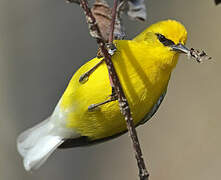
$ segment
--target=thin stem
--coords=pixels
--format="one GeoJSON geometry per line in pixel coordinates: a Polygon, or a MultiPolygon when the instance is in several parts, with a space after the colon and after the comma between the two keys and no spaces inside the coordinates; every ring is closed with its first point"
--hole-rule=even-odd
{"type": "Polygon", "coordinates": [[[117,11],[118,0],[114,0],[114,4],[112,10],[112,19],[110,27],[110,28],[109,43],[113,43],[114,35],[114,31],[115,23],[116,19],[117,11]]]}
{"type": "MultiPolygon", "coordinates": [[[[134,150],[139,170],[139,174],[140,180],[148,180],[149,178],[149,174],[147,170],[146,169],[139,142],[132,117],[128,102],[124,93],[115,69],[111,59],[111,57],[108,52],[105,45],[105,41],[103,39],[98,26],[94,17],[89,7],[88,8],[88,4],[87,0],[80,0],[80,4],[84,11],[86,16],[86,19],[88,23],[91,35],[96,38],[97,43],[99,46],[103,55],[108,69],[109,75],[111,77],[115,91],[118,97],[119,104],[121,112],[124,116],[126,121],[129,134],[132,140],[134,150]]],[[[112,42],[113,40],[114,24],[115,26],[116,10],[117,0],[115,0],[114,4],[115,4],[113,9],[112,12],[113,13],[112,18],[113,16],[112,22],[111,31],[109,41],[112,42]]]]}

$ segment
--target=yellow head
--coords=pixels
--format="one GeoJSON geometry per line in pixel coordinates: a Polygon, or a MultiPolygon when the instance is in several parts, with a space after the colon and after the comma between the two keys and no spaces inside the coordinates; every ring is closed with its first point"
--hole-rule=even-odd
{"type": "Polygon", "coordinates": [[[178,59],[178,55],[183,52],[186,53],[188,50],[184,45],[186,41],[187,37],[187,32],[184,26],[180,23],[174,20],[164,20],[166,21],[161,21],[152,25],[145,30],[132,40],[139,42],[146,42],[152,51],[151,53],[154,58],[159,60],[157,61],[162,64],[162,67],[168,67],[173,68],[176,64],[178,59]]]}
{"type": "Polygon", "coordinates": [[[177,21],[173,20],[164,20],[166,21],[161,21],[152,25],[145,30],[136,37],[133,39],[137,41],[142,41],[148,38],[149,34],[153,33],[155,34],[159,34],[163,35],[166,39],[170,40],[176,44],[180,43],[184,45],[187,39],[187,32],[185,28],[182,24],[177,21]]]}

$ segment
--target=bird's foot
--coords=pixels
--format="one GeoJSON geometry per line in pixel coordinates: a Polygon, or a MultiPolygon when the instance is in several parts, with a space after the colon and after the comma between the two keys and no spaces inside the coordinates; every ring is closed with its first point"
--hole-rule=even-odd
{"type": "Polygon", "coordinates": [[[83,84],[88,81],[90,75],[103,63],[104,59],[103,59],[100,61],[94,66],[85,73],[80,76],[79,81],[79,82],[83,84]]]}
{"type": "Polygon", "coordinates": [[[95,104],[91,104],[88,108],[89,111],[92,111],[96,108],[100,106],[108,103],[114,101],[116,101],[118,98],[115,92],[114,92],[109,96],[110,98],[109,99],[103,102],[95,104]]]}
{"type": "Polygon", "coordinates": [[[108,51],[109,55],[113,56],[117,49],[115,45],[112,43],[108,43],[107,42],[106,47],[108,51]]]}

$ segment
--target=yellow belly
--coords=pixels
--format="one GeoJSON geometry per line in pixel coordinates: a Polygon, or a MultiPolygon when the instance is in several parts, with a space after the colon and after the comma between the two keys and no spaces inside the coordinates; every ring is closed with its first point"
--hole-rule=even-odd
{"type": "MultiPolygon", "coordinates": [[[[103,105],[92,111],[88,111],[88,107],[89,105],[102,102],[108,99],[111,92],[107,68],[104,63],[94,71],[87,82],[83,84],[79,83],[80,76],[101,60],[97,58],[94,58],[83,66],[75,73],[62,97],[60,107],[64,111],[68,112],[67,115],[66,125],[68,128],[72,128],[83,136],[86,136],[93,140],[99,139],[114,135],[126,130],[125,120],[120,112],[118,102],[116,101],[103,105]]],[[[135,125],[148,113],[162,93],[165,91],[169,80],[171,70],[163,70],[160,64],[157,63],[154,56],[150,56],[146,50],[148,48],[141,44],[131,41],[117,41],[116,44],[118,50],[112,58],[117,72],[130,106],[135,125]]]]}

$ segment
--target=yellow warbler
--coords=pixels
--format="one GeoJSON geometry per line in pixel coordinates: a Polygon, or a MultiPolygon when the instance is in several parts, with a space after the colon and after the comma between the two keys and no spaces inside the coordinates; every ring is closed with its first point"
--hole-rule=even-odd
{"type": "MultiPolygon", "coordinates": [[[[79,77],[96,65],[102,59],[94,58],[82,66],[74,75],[51,116],[41,123],[30,129],[24,132],[18,137],[17,144],[18,150],[24,160],[24,166],[26,170],[36,169],[42,165],[56,148],[60,147],[62,148],[80,146],[101,142],[118,136],[126,132],[126,123],[120,111],[119,106],[117,101],[112,101],[91,110],[88,109],[92,104],[101,103],[108,99],[111,94],[111,88],[107,68],[104,62],[89,76],[88,82],[82,83],[79,82],[79,77]]],[[[114,43],[117,49],[112,58],[115,67],[124,91],[129,103],[134,121],[136,126],[142,124],[152,117],[161,103],[166,92],[171,73],[177,62],[179,54],[187,50],[184,45],[187,38],[187,32],[183,25],[176,21],[172,20],[165,20],[152,25],[132,40],[115,40],[114,43]]]]}

